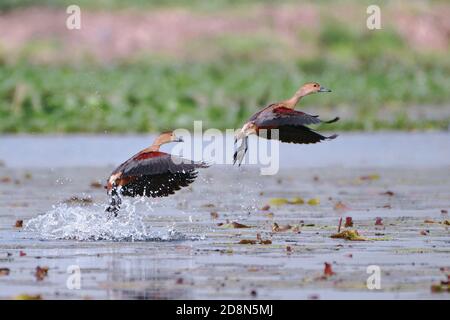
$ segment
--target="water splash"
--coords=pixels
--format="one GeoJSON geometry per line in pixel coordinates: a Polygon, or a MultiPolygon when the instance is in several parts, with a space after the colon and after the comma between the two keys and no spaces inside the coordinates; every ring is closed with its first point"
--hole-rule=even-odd
{"type": "Polygon", "coordinates": [[[159,228],[149,227],[144,223],[145,213],[137,212],[135,203],[124,202],[122,209],[117,217],[108,216],[104,211],[104,206],[97,205],[89,206],[69,206],[66,204],[60,204],[53,206],[53,209],[37,217],[30,220],[25,227],[25,231],[34,232],[42,239],[47,240],[56,240],[60,239],[86,241],[104,240],[115,241],[167,241],[184,240],[188,239],[185,235],[171,228],[159,228]]]}

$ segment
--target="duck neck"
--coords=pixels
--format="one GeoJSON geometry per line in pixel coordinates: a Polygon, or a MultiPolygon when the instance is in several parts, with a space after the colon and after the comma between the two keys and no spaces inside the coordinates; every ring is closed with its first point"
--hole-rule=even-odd
{"type": "Polygon", "coordinates": [[[303,93],[302,89],[301,89],[297,91],[292,98],[289,99],[284,101],[284,104],[289,108],[294,109],[295,107],[301,99],[305,94],[303,93]]]}
{"type": "Polygon", "coordinates": [[[157,152],[161,149],[160,148],[161,145],[157,143],[155,143],[149,147],[144,150],[147,152],[157,152]]]}

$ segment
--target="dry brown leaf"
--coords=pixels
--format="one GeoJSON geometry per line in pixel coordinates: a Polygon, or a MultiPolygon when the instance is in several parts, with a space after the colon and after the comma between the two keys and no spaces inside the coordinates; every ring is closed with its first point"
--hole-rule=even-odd
{"type": "Polygon", "coordinates": [[[37,266],[36,269],[35,274],[36,280],[40,281],[44,280],[44,278],[48,276],[48,272],[49,268],[47,267],[43,267],[37,266]]]}
{"type": "Polygon", "coordinates": [[[8,268],[0,268],[0,276],[8,276],[10,273],[10,269],[8,268]]]}
{"type": "Polygon", "coordinates": [[[216,212],[210,212],[210,215],[212,219],[216,219],[219,218],[219,214],[216,212]]]}
{"type": "Polygon", "coordinates": [[[5,183],[9,183],[13,180],[9,177],[5,176],[6,177],[0,177],[0,182],[5,183]]]}
{"type": "Polygon", "coordinates": [[[249,244],[253,245],[257,243],[257,241],[255,240],[247,239],[243,239],[239,241],[239,244],[249,244]]]}
{"type": "Polygon", "coordinates": [[[103,187],[103,184],[102,183],[97,181],[93,181],[92,183],[91,181],[90,187],[93,188],[99,189],[103,187]]]}
{"type": "Polygon", "coordinates": [[[340,201],[334,205],[334,210],[337,211],[342,212],[350,210],[350,209],[347,205],[340,201]]]}
{"type": "Polygon", "coordinates": [[[327,277],[331,276],[335,274],[332,269],[332,265],[329,263],[324,263],[324,276],[327,277]]]}
{"type": "Polygon", "coordinates": [[[270,205],[266,205],[262,207],[261,210],[262,211],[266,211],[270,210],[270,205]]]}
{"type": "Polygon", "coordinates": [[[23,226],[23,220],[16,220],[15,225],[16,228],[22,228],[23,226]]]}
{"type": "Polygon", "coordinates": [[[377,217],[375,223],[375,225],[379,226],[383,226],[383,221],[381,217],[377,217]]]}

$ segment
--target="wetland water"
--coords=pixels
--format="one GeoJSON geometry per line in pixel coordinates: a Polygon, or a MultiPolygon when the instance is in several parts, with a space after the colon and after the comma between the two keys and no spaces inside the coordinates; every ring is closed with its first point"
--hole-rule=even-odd
{"type": "Polygon", "coordinates": [[[42,298],[73,299],[93,298],[130,299],[273,298],[277,299],[330,298],[425,298],[449,299],[449,293],[431,293],[430,286],[445,279],[450,262],[450,240],[448,227],[441,222],[449,220],[450,200],[450,135],[446,133],[381,133],[377,134],[344,134],[334,141],[312,146],[280,145],[281,170],[276,176],[261,176],[255,166],[234,167],[219,165],[202,171],[194,184],[171,197],[151,200],[128,200],[118,220],[108,220],[102,212],[107,200],[104,190],[94,182],[103,182],[115,166],[152,142],[153,136],[4,136],[0,137],[0,232],[0,268],[9,268],[9,274],[0,275],[0,298],[13,298],[21,294],[40,294],[42,298]],[[368,241],[349,241],[331,238],[341,217],[353,217],[354,227],[368,241]],[[299,204],[272,205],[269,211],[259,210],[274,197],[291,199],[297,197],[320,200],[319,205],[299,204]],[[366,267],[377,264],[381,270],[381,290],[368,290],[366,267]],[[68,267],[75,265],[81,269],[81,289],[67,289],[68,267]],[[256,240],[258,234],[263,240],[271,239],[271,244],[238,244],[242,240],[256,240]],[[36,266],[48,267],[48,275],[41,280],[36,280],[36,266]],[[331,263],[335,275],[323,278],[324,262],[331,263]],[[243,223],[251,228],[233,229],[226,221],[243,223]],[[294,226],[287,231],[273,231],[273,224],[294,226]],[[338,201],[347,205],[345,210],[334,209],[338,201]],[[24,220],[24,228],[13,227],[18,219],[24,220]],[[382,218],[383,226],[375,226],[376,217],[382,218]]]}

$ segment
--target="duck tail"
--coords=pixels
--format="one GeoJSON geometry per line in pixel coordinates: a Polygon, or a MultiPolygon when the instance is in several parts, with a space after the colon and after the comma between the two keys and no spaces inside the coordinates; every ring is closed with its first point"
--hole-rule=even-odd
{"type": "Polygon", "coordinates": [[[330,124],[338,121],[341,119],[339,117],[335,117],[334,119],[327,121],[322,121],[325,123],[330,124]]]}

